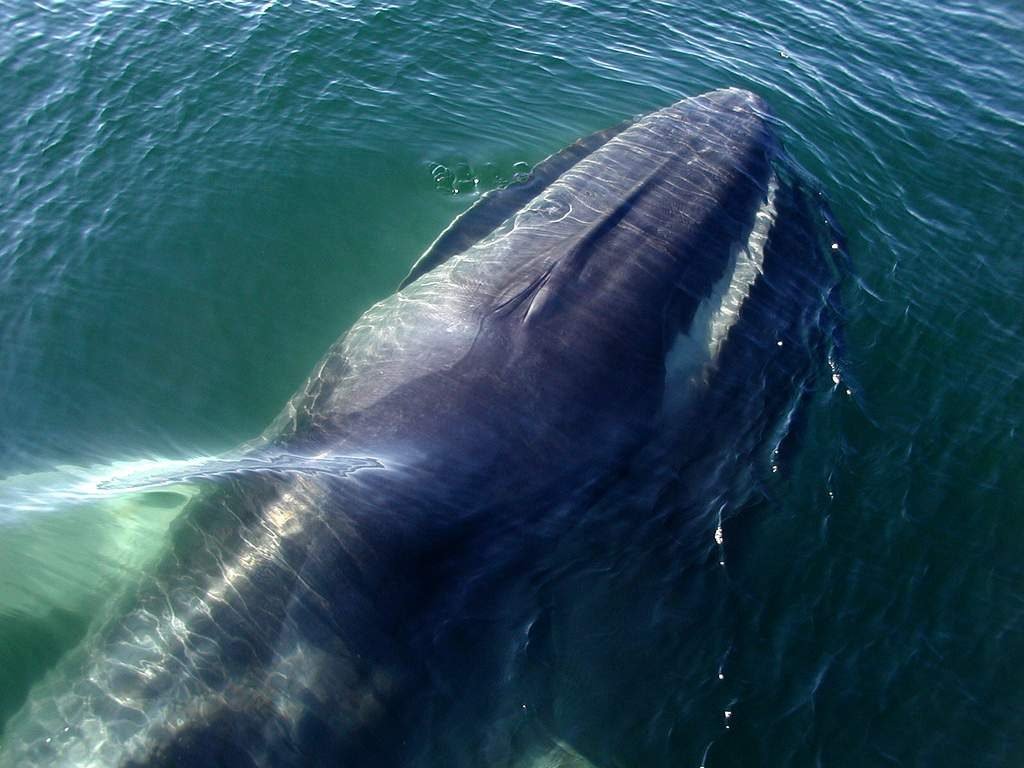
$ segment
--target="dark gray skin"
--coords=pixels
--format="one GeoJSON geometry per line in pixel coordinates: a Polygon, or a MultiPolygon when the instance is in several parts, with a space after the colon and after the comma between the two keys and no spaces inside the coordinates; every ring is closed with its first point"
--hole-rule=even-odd
{"type": "MultiPolygon", "coordinates": [[[[716,440],[695,413],[756,420],[758,410],[731,408],[743,382],[716,375],[729,359],[741,364],[769,353],[768,340],[728,330],[728,342],[673,380],[681,336],[692,335],[735,268],[737,248],[751,239],[759,209],[769,223],[782,215],[766,207],[779,150],[758,96],[726,89],[685,101],[577,145],[545,162],[527,185],[485,201],[437,242],[396,295],[373,308],[329,351],[308,382],[251,452],[271,468],[222,476],[176,522],[162,562],[138,589],[124,598],[82,648],[39,685],[9,729],[0,765],[337,765],[456,764],[460,756],[443,747],[447,709],[472,708],[484,719],[505,715],[487,696],[530,619],[525,572],[574,529],[578,516],[629,476],[635,491],[639,466],[716,450],[716,440]],[[277,456],[300,457],[309,471],[274,469],[277,456]],[[716,381],[727,396],[707,396],[716,381]]],[[[765,323],[805,327],[807,317],[789,309],[794,282],[758,304],[765,323]]],[[[516,750],[508,743],[473,744],[467,759],[505,765],[516,750]]],[[[660,494],[664,474],[639,493],[660,494]]],[[[812,315],[825,305],[819,292],[812,315]]]]}

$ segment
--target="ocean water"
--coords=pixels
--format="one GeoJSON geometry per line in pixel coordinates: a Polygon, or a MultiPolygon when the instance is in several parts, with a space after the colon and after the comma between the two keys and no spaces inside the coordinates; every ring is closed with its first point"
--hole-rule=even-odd
{"type": "Polygon", "coordinates": [[[658,602],[684,639],[642,663],[620,658],[630,643],[595,644],[554,664],[559,699],[547,703],[574,748],[598,766],[1008,766],[1024,764],[1024,395],[1024,93],[1024,12],[1016,2],[721,3],[637,2],[450,3],[418,0],[392,3],[0,3],[0,622],[0,723],[20,708],[30,687],[85,636],[95,615],[157,555],[169,523],[196,491],[187,482],[137,494],[108,481],[125,473],[174,471],[179,462],[215,455],[261,433],[331,343],[372,303],[392,292],[418,254],[466,207],[580,136],[715,87],[748,87],[772,104],[789,154],[826,190],[854,267],[843,289],[846,360],[841,387],[824,382],[793,460],[769,484],[763,500],[735,513],[724,526],[725,577],[716,563],[691,570],[677,605],[658,602]]]}

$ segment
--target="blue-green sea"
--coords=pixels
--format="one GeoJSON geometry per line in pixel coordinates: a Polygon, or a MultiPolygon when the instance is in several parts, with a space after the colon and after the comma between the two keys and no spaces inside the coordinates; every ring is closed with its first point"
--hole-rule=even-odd
{"type": "Polygon", "coordinates": [[[1024,8],[1014,0],[703,2],[681,1],[409,2],[0,1],[0,724],[17,712],[32,686],[86,635],[94,618],[159,555],[168,525],[189,499],[189,487],[135,495],[104,487],[103,478],[218,454],[260,434],[329,346],[372,303],[392,293],[413,262],[449,222],[487,191],[503,186],[579,137],[716,87],[752,89],[772,105],[787,152],[823,189],[844,235],[852,267],[843,287],[843,383],[832,387],[827,370],[791,463],[769,479],[762,500],[734,513],[725,528],[726,576],[716,563],[688,569],[677,606],[659,599],[659,623],[677,616],[679,643],[641,663],[626,658],[628,641],[553,660],[550,708],[576,750],[599,768],[767,766],[1024,766],[1024,73],[1024,8]]]}

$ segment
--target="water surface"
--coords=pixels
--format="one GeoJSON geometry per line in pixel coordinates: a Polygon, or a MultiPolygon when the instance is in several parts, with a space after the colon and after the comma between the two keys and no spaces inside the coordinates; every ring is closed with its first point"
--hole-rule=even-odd
{"type": "MultiPolygon", "coordinates": [[[[726,580],[714,570],[694,575],[673,614],[694,658],[657,657],[647,666],[678,682],[678,695],[652,716],[641,677],[609,683],[600,716],[576,726],[593,759],[614,748],[624,765],[1012,765],[1024,761],[1024,542],[1021,466],[1024,201],[1024,14],[1015,3],[589,3],[461,4],[422,0],[404,3],[7,3],[0,7],[0,477],[0,719],[19,706],[31,681],[80,638],[100,605],[154,555],[167,524],[192,492],[186,484],[143,495],[81,496],[124,463],[212,456],[260,433],[331,342],[372,302],[388,294],[435,235],[469,204],[581,135],[714,87],[744,86],[769,99],[791,155],[820,181],[847,236],[856,274],[846,287],[846,351],[854,397],[824,385],[793,465],[771,481],[766,501],[739,512],[725,528],[726,580]]],[[[596,669],[561,660],[564,680],[614,679],[617,660],[580,650],[596,669]]]]}

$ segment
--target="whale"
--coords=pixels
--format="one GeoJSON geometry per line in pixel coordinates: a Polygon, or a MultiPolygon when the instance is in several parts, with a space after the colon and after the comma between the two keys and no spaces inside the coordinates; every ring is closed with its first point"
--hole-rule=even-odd
{"type": "Polygon", "coordinates": [[[396,292],[373,306],[332,346],[265,433],[230,455],[183,475],[146,482],[192,482],[200,489],[174,521],[156,563],[123,594],[113,595],[86,638],[39,681],[5,731],[0,766],[223,766],[592,765],[602,761],[563,739],[551,707],[553,678],[535,670],[555,662],[542,657],[586,622],[581,599],[539,601],[588,570],[645,550],[665,576],[683,563],[719,555],[722,516],[739,507],[783,460],[804,404],[826,374],[840,314],[836,305],[845,249],[820,193],[782,148],[778,122],[761,96],[733,87],[699,95],[586,137],[539,163],[527,179],[484,195],[427,248],[396,292]],[[552,605],[574,604],[562,618],[552,605]]]}

